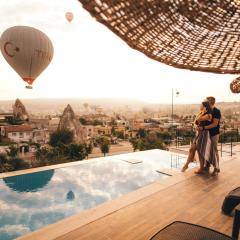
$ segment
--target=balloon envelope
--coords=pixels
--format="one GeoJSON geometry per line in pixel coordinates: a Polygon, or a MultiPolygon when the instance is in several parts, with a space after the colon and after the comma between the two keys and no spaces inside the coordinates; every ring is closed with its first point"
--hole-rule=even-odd
{"type": "Polygon", "coordinates": [[[68,21],[71,22],[73,20],[74,16],[72,12],[66,12],[65,16],[68,21]]]}
{"type": "Polygon", "coordinates": [[[34,80],[38,77],[49,64],[52,60],[54,51],[53,46],[50,39],[42,32],[34,28],[25,26],[16,26],[10,28],[3,32],[1,39],[1,51],[4,57],[9,64],[22,78],[25,81],[30,85],[32,84],[34,80]]]}

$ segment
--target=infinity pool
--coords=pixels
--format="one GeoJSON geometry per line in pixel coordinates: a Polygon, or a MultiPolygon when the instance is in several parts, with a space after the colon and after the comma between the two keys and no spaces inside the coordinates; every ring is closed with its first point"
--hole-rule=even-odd
{"type": "Polygon", "coordinates": [[[123,195],[136,190],[153,182],[170,176],[156,171],[165,168],[171,169],[172,168],[180,169],[187,158],[166,151],[156,150],[139,152],[83,161],[78,165],[11,177],[0,179],[0,240],[9,240],[21,236],[72,215],[93,207],[97,205],[117,198],[123,195]]]}

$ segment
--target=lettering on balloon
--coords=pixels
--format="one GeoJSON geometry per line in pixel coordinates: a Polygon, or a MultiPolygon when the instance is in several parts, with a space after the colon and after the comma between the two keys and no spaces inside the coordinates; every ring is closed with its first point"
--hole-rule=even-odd
{"type": "Polygon", "coordinates": [[[37,49],[35,49],[35,52],[37,56],[43,58],[44,59],[48,59],[50,62],[52,58],[52,55],[47,52],[37,49]]]}

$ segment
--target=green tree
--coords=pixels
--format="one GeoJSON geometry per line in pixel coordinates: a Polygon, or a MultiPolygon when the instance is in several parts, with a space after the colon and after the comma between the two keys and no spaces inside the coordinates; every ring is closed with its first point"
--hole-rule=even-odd
{"type": "Polygon", "coordinates": [[[122,131],[115,131],[115,135],[117,138],[124,139],[124,132],[122,131]]]}
{"type": "Polygon", "coordinates": [[[114,137],[116,134],[116,132],[114,126],[113,125],[111,129],[111,133],[114,137]]]}
{"type": "Polygon", "coordinates": [[[176,129],[174,136],[175,140],[176,138],[177,144],[183,145],[186,145],[190,143],[195,135],[195,131],[191,130],[181,129],[176,129]]]}
{"type": "Polygon", "coordinates": [[[99,125],[103,125],[103,122],[97,119],[94,119],[92,123],[92,125],[96,126],[99,125]]]}
{"type": "Polygon", "coordinates": [[[0,170],[1,174],[3,172],[13,171],[13,167],[8,163],[8,159],[6,154],[1,153],[0,156],[0,170]]]}
{"type": "Polygon", "coordinates": [[[110,143],[109,139],[105,137],[101,137],[99,140],[100,149],[101,151],[104,155],[105,157],[107,152],[108,153],[109,153],[110,147],[110,143]]]}
{"type": "Polygon", "coordinates": [[[13,171],[18,170],[26,169],[29,168],[29,164],[22,159],[18,157],[13,157],[12,159],[12,157],[8,159],[8,163],[13,167],[13,171]]]}
{"type": "Polygon", "coordinates": [[[82,125],[87,125],[87,120],[85,118],[81,117],[80,116],[79,120],[82,125]]]}
{"type": "Polygon", "coordinates": [[[18,170],[25,169],[29,167],[29,164],[24,161],[23,159],[16,157],[8,157],[7,154],[0,154],[0,172],[5,172],[18,170]]]}
{"type": "Polygon", "coordinates": [[[66,149],[61,149],[61,151],[59,146],[50,149],[43,147],[44,148],[39,148],[35,153],[36,161],[36,165],[37,167],[41,166],[45,166],[55,164],[66,162],[66,159],[64,159],[64,150],[66,149]]]}
{"type": "Polygon", "coordinates": [[[156,132],[157,138],[162,141],[166,144],[170,144],[172,137],[171,133],[167,132],[156,132]]]}
{"type": "Polygon", "coordinates": [[[58,146],[60,144],[69,144],[73,142],[73,132],[67,129],[61,129],[63,130],[58,130],[54,132],[50,135],[50,139],[49,144],[54,147],[58,146]]]}
{"type": "Polygon", "coordinates": [[[85,144],[85,147],[87,156],[86,156],[88,159],[88,155],[92,153],[93,149],[93,144],[91,143],[87,144],[85,144]]]}
{"type": "Polygon", "coordinates": [[[148,150],[153,149],[161,149],[166,150],[166,148],[164,144],[161,140],[159,140],[155,132],[151,132],[146,138],[143,138],[139,139],[138,143],[138,147],[140,151],[148,150]]]}
{"type": "Polygon", "coordinates": [[[46,157],[48,151],[47,148],[44,147],[42,148],[37,149],[36,153],[35,151],[35,155],[36,159],[39,159],[43,157],[46,157]]]}
{"type": "Polygon", "coordinates": [[[35,151],[35,157],[37,162],[37,166],[43,166],[48,165],[48,156],[49,150],[47,148],[44,147],[42,148],[37,149],[36,153],[35,151]]]}
{"type": "Polygon", "coordinates": [[[66,148],[64,146],[64,148],[57,146],[58,147],[48,148],[50,149],[46,148],[39,149],[36,153],[37,166],[43,166],[68,162],[68,160],[66,156],[65,157],[65,152],[66,148]]]}
{"type": "Polygon", "coordinates": [[[48,150],[46,158],[47,158],[47,165],[49,165],[61,163],[65,162],[65,160],[62,155],[61,155],[58,147],[53,147],[55,148],[52,148],[48,150]]]}
{"type": "Polygon", "coordinates": [[[147,135],[147,133],[145,129],[140,128],[137,133],[137,136],[141,138],[145,138],[147,135]]]}
{"type": "Polygon", "coordinates": [[[9,150],[7,150],[7,155],[10,157],[17,157],[18,152],[18,148],[13,145],[10,145],[9,148],[9,150]]]}
{"type": "Polygon", "coordinates": [[[67,147],[66,152],[67,156],[71,161],[80,160],[84,159],[87,155],[87,152],[84,144],[69,144],[67,147]]]}
{"type": "Polygon", "coordinates": [[[132,145],[134,152],[138,149],[138,144],[139,140],[135,138],[131,138],[130,141],[130,142],[132,145]]]}

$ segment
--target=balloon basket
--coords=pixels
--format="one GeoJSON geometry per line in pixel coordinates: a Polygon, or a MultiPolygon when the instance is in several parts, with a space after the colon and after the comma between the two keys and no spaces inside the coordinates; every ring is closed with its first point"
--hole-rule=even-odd
{"type": "Polygon", "coordinates": [[[25,86],[27,89],[32,89],[33,87],[29,85],[25,86]]]}

